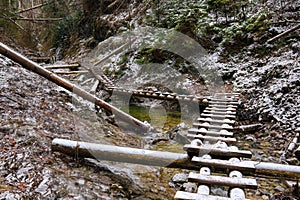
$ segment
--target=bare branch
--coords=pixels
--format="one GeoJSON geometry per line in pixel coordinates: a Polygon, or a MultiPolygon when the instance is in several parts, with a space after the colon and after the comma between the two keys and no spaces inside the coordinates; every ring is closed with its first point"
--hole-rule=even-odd
{"type": "Polygon", "coordinates": [[[44,6],[50,3],[48,2],[41,4],[28,8],[15,12],[15,14],[19,14],[30,11],[31,10],[33,10],[44,6]]]}
{"type": "Polygon", "coordinates": [[[299,24],[295,26],[280,34],[279,34],[276,36],[268,40],[267,43],[270,43],[275,41],[288,34],[289,33],[294,31],[298,29],[299,27],[300,29],[300,24],[299,24]]]}

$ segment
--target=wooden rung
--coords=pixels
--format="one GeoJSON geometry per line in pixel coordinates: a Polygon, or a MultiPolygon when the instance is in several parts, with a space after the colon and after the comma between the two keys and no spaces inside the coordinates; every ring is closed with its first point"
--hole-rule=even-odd
{"type": "Polygon", "coordinates": [[[236,109],[234,108],[222,108],[210,107],[210,106],[205,109],[206,110],[219,111],[217,112],[222,111],[226,112],[229,111],[236,112],[236,109]]]}
{"type": "Polygon", "coordinates": [[[208,136],[204,136],[200,134],[198,135],[192,134],[188,134],[187,137],[197,139],[199,139],[203,141],[207,141],[216,142],[220,141],[225,142],[228,144],[232,144],[237,142],[238,141],[234,138],[217,137],[208,136]]]}
{"type": "Polygon", "coordinates": [[[199,155],[199,153],[203,154],[204,153],[208,154],[212,156],[225,157],[237,157],[237,158],[241,157],[246,158],[250,158],[252,157],[252,153],[250,151],[242,150],[231,149],[230,147],[225,149],[217,148],[215,148],[212,146],[209,147],[204,145],[200,146],[193,145],[191,144],[186,144],[188,145],[184,145],[184,150],[188,152],[189,154],[192,153],[192,155],[199,155]]]}
{"type": "Polygon", "coordinates": [[[174,198],[176,200],[231,200],[231,198],[225,197],[216,196],[208,195],[199,194],[195,193],[191,193],[182,191],[177,191],[174,198]]]}
{"type": "Polygon", "coordinates": [[[203,128],[201,129],[192,128],[188,130],[189,133],[194,134],[202,134],[214,136],[229,136],[229,137],[234,135],[234,133],[232,132],[226,131],[228,130],[214,131],[209,131],[203,128]]]}
{"type": "Polygon", "coordinates": [[[90,72],[88,71],[84,71],[86,70],[82,71],[56,71],[53,73],[60,74],[85,74],[90,72]]]}
{"type": "Polygon", "coordinates": [[[215,93],[214,96],[236,96],[238,97],[242,94],[240,93],[215,93]]]}
{"type": "Polygon", "coordinates": [[[209,103],[209,107],[222,108],[237,108],[237,106],[235,105],[223,105],[217,104],[209,103]]]}
{"type": "Polygon", "coordinates": [[[70,68],[75,68],[81,66],[78,64],[64,64],[62,65],[49,65],[43,66],[47,69],[55,69],[70,68]]]}
{"type": "Polygon", "coordinates": [[[197,182],[202,184],[215,185],[219,185],[231,187],[245,188],[252,189],[257,189],[258,187],[257,183],[255,179],[245,178],[237,178],[218,176],[212,176],[202,175],[194,172],[190,172],[188,179],[191,182],[197,182]]]}
{"type": "Polygon", "coordinates": [[[235,122],[235,120],[223,119],[225,120],[218,120],[210,118],[198,118],[197,121],[204,122],[208,122],[222,124],[234,124],[235,122]]]}
{"type": "Polygon", "coordinates": [[[202,112],[201,117],[209,117],[217,119],[226,119],[227,118],[234,119],[237,117],[235,115],[231,115],[227,114],[222,115],[212,114],[203,113],[202,112]]]}
{"type": "Polygon", "coordinates": [[[233,105],[237,106],[241,103],[237,102],[231,101],[224,101],[220,100],[218,101],[209,101],[210,106],[211,105],[216,105],[214,104],[221,105],[233,105]]]}
{"type": "Polygon", "coordinates": [[[197,162],[200,166],[214,167],[216,169],[224,169],[235,170],[243,172],[247,173],[245,174],[254,173],[255,171],[255,167],[252,161],[243,161],[236,163],[231,162],[227,160],[213,159],[208,159],[194,156],[192,159],[193,162],[197,162]]]}
{"type": "Polygon", "coordinates": [[[235,115],[236,113],[236,111],[222,111],[208,110],[203,110],[205,111],[202,113],[212,114],[227,115],[225,114],[235,115]]]}
{"type": "Polygon", "coordinates": [[[232,98],[228,97],[230,98],[209,98],[207,99],[211,102],[212,101],[220,101],[225,102],[223,101],[228,102],[239,102],[239,99],[237,98],[232,98]]]}
{"type": "Polygon", "coordinates": [[[235,129],[233,127],[227,124],[219,125],[211,125],[207,123],[193,123],[193,127],[200,128],[205,128],[218,129],[231,130],[235,129]]]}

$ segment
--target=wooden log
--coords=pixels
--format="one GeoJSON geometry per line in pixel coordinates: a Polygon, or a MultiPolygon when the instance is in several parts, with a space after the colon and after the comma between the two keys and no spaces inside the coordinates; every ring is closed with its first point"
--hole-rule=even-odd
{"type": "Polygon", "coordinates": [[[252,157],[252,153],[250,151],[242,150],[230,149],[226,149],[216,148],[212,146],[205,146],[207,145],[198,146],[190,144],[186,144],[185,146],[184,144],[184,150],[188,152],[191,156],[191,154],[196,156],[200,154],[198,153],[203,153],[218,157],[226,158],[231,157],[229,158],[235,157],[250,158],[252,157]]]}
{"type": "Polygon", "coordinates": [[[204,110],[209,111],[224,112],[229,112],[227,111],[236,112],[236,109],[234,108],[229,107],[227,108],[218,108],[216,107],[210,106],[208,107],[204,110]]]}
{"type": "Polygon", "coordinates": [[[77,86],[46,69],[45,69],[36,63],[30,60],[24,56],[18,53],[11,49],[7,46],[0,42],[0,53],[18,63],[23,66],[23,67],[40,75],[58,85],[66,89],[71,92],[72,92],[93,103],[108,111],[113,113],[120,119],[134,125],[143,130],[138,131],[148,131],[150,128],[150,126],[146,124],[124,112],[104,101],[97,97],[89,93],[77,86]]]}
{"type": "MultiPolygon", "coordinates": [[[[74,157],[77,156],[83,158],[96,158],[104,160],[122,162],[156,166],[187,169],[200,170],[201,165],[207,165],[211,164],[209,158],[207,164],[203,160],[200,164],[194,161],[191,161],[191,158],[186,154],[155,151],[146,150],[140,149],[98,144],[93,143],[81,142],[63,139],[57,139],[57,138],[52,141],[52,145],[51,147],[52,151],[58,151],[63,153],[74,157]],[[164,165],[168,163],[168,165],[164,165]]],[[[265,177],[267,176],[275,178],[279,178],[281,177],[288,180],[296,180],[300,179],[300,166],[285,165],[281,164],[263,162],[255,161],[247,161],[247,166],[254,165],[255,171],[248,170],[249,175],[253,175],[261,177],[265,177]]],[[[219,166],[215,166],[216,168],[219,166]]]]}
{"type": "Polygon", "coordinates": [[[209,105],[216,105],[214,104],[223,105],[235,105],[236,106],[240,104],[240,102],[228,101],[222,101],[218,100],[220,101],[212,101],[208,102],[211,104],[209,105]]]}
{"type": "Polygon", "coordinates": [[[56,69],[69,68],[73,69],[78,67],[81,65],[77,64],[65,64],[63,65],[52,65],[44,66],[44,68],[49,69],[56,69]]]}
{"type": "Polygon", "coordinates": [[[198,135],[192,134],[188,134],[187,136],[188,138],[199,139],[204,142],[205,141],[216,142],[220,141],[224,142],[228,144],[233,144],[237,142],[238,141],[234,138],[217,137],[213,136],[205,136],[200,134],[198,135]]]}
{"type": "Polygon", "coordinates": [[[190,172],[188,179],[191,182],[197,182],[201,184],[216,185],[226,186],[231,187],[245,188],[250,189],[256,189],[259,187],[258,186],[255,179],[245,178],[237,178],[218,176],[212,176],[202,175],[194,172],[190,172]]]}
{"type": "Polygon", "coordinates": [[[51,147],[52,151],[58,151],[71,156],[76,156],[88,158],[95,158],[99,160],[104,160],[120,162],[131,163],[145,165],[167,167],[176,168],[197,169],[186,154],[173,153],[167,152],[155,151],[142,149],[123,147],[91,143],[74,141],[63,139],[57,139],[57,138],[52,141],[52,145],[51,147]]]}
{"type": "Polygon", "coordinates": [[[36,62],[42,63],[40,62],[50,63],[52,58],[50,57],[45,56],[41,56],[39,57],[30,57],[30,59],[36,62]]]}
{"type": "Polygon", "coordinates": [[[229,136],[229,137],[233,136],[233,132],[230,132],[226,130],[216,131],[209,131],[203,128],[201,129],[192,128],[188,130],[188,133],[195,134],[209,135],[212,136],[229,136]]]}
{"type": "Polygon", "coordinates": [[[291,180],[291,179],[295,180],[299,180],[300,178],[300,166],[290,165],[286,165],[274,163],[262,162],[254,162],[255,168],[255,173],[258,174],[262,175],[275,177],[280,178],[287,179],[291,180]]]}
{"type": "Polygon", "coordinates": [[[95,94],[98,87],[100,83],[100,82],[97,78],[95,82],[90,90],[91,93],[95,94]]]}
{"type": "Polygon", "coordinates": [[[234,129],[233,126],[231,126],[227,124],[223,123],[225,124],[219,125],[211,125],[207,123],[193,123],[193,127],[200,128],[216,129],[232,130],[234,129]]]}
{"type": "Polygon", "coordinates": [[[234,115],[230,115],[226,114],[224,115],[210,114],[203,113],[202,112],[201,117],[210,117],[216,119],[224,119],[227,118],[234,119],[237,117],[234,115]]]}
{"type": "Polygon", "coordinates": [[[211,117],[205,118],[200,117],[200,118],[197,119],[197,121],[202,122],[207,122],[215,124],[235,124],[235,120],[223,119],[222,120],[210,118],[211,117]]]}
{"type": "Polygon", "coordinates": [[[217,169],[225,169],[242,171],[243,173],[248,174],[255,173],[255,167],[253,162],[251,161],[242,161],[235,163],[227,160],[213,159],[207,159],[202,157],[198,157],[194,156],[192,159],[193,162],[197,162],[200,166],[204,166],[213,167],[217,169]]]}
{"type": "Polygon", "coordinates": [[[222,115],[227,115],[227,114],[231,115],[235,115],[236,113],[236,111],[222,111],[208,110],[204,110],[203,114],[204,113],[207,114],[222,115]]]}
{"type": "Polygon", "coordinates": [[[177,191],[175,196],[174,199],[177,200],[232,200],[232,198],[217,196],[209,195],[205,195],[196,193],[192,193],[181,191],[177,191]]]}
{"type": "Polygon", "coordinates": [[[65,75],[80,74],[86,74],[90,72],[88,71],[85,70],[81,71],[57,71],[53,73],[65,75]]]}
{"type": "Polygon", "coordinates": [[[227,108],[237,108],[238,106],[237,105],[225,104],[217,104],[209,103],[210,107],[223,109],[224,107],[224,109],[227,108]]]}

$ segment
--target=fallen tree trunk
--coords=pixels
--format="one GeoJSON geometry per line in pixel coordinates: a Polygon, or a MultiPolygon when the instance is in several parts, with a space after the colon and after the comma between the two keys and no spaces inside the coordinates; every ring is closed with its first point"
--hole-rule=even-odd
{"type": "Polygon", "coordinates": [[[9,47],[0,42],[0,53],[18,63],[23,66],[23,67],[36,73],[51,81],[67,90],[76,94],[87,100],[116,115],[120,120],[125,121],[132,125],[136,125],[133,127],[141,129],[136,131],[149,131],[150,126],[133,117],[111,105],[95,96],[89,93],[77,86],[46,69],[22,55],[9,48],[9,47]]]}
{"type": "MultiPolygon", "coordinates": [[[[75,141],[57,138],[52,141],[52,145],[51,147],[52,151],[57,151],[74,157],[91,158],[95,158],[99,160],[104,160],[137,164],[173,168],[200,170],[203,164],[201,166],[197,161],[192,161],[190,157],[186,154],[157,151],[156,151],[133,148],[115,146],[75,141]]],[[[290,180],[298,180],[300,177],[300,166],[287,165],[272,163],[252,161],[247,161],[247,165],[253,165],[255,169],[252,171],[247,171],[248,174],[263,177],[267,176],[272,177],[277,179],[282,178],[290,180]]],[[[208,159],[207,164],[209,167],[211,164],[210,159],[208,159]]]]}

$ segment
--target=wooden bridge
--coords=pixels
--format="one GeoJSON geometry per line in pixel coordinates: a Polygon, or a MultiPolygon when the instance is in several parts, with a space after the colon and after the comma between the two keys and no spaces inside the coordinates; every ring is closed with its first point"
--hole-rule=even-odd
{"type": "Polygon", "coordinates": [[[272,163],[251,161],[252,153],[249,151],[240,149],[236,146],[233,146],[238,142],[234,136],[236,113],[240,102],[238,93],[217,93],[213,96],[180,95],[173,93],[154,91],[134,90],[124,89],[116,86],[103,74],[94,76],[90,81],[92,86],[89,92],[74,85],[60,76],[64,75],[93,74],[92,69],[79,69],[77,64],[43,67],[33,62],[4,45],[0,42],[0,53],[17,62],[26,68],[32,71],[77,94],[109,111],[114,111],[125,120],[139,125],[143,131],[148,131],[150,127],[142,122],[119,110],[93,95],[101,83],[108,92],[118,92],[131,94],[139,97],[152,98],[171,101],[176,101],[180,100],[197,102],[202,105],[206,106],[205,110],[201,113],[199,118],[193,123],[193,127],[189,129],[187,137],[191,139],[191,143],[184,145],[185,154],[155,151],[89,143],[59,139],[54,139],[52,143],[52,151],[61,151],[72,156],[90,157],[99,159],[148,165],[187,169],[191,170],[188,177],[188,181],[197,184],[197,192],[178,191],[173,199],[180,200],[203,200],[242,200],[247,199],[246,190],[255,190],[259,187],[256,181],[256,177],[269,177],[274,178],[283,177],[289,180],[299,180],[300,176],[300,166],[295,166],[272,163]],[[227,197],[212,195],[211,190],[211,186],[219,186],[228,190],[227,197]],[[68,70],[56,72],[55,70],[63,68],[68,70]]]}

